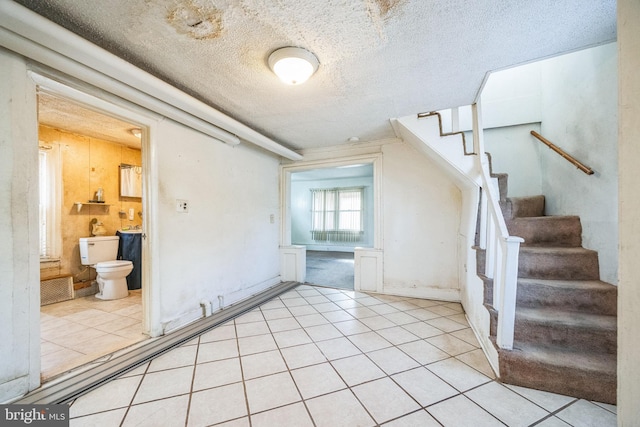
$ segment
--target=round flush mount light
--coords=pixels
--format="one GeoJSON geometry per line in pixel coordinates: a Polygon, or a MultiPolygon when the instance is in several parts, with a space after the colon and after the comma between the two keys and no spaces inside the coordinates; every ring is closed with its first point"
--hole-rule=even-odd
{"type": "Polygon", "coordinates": [[[296,85],[304,83],[310,77],[315,73],[319,66],[319,62],[317,58],[314,54],[303,48],[297,47],[285,47],[276,50],[270,54],[268,61],[269,65],[272,70],[285,84],[296,85]]]}
{"type": "Polygon", "coordinates": [[[141,129],[139,128],[131,128],[133,129],[129,129],[129,132],[137,138],[141,138],[141,129]]]}

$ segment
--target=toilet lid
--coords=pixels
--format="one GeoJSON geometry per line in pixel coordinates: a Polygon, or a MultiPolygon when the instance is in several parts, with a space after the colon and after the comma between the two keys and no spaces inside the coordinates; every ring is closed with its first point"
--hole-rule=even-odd
{"type": "Polygon", "coordinates": [[[117,268],[126,267],[132,265],[132,262],[127,260],[113,260],[115,261],[110,261],[100,262],[96,264],[96,268],[117,268]]]}

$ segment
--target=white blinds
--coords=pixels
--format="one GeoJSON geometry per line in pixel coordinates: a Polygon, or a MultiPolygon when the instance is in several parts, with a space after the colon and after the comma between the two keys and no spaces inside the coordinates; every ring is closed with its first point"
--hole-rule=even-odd
{"type": "Polygon", "coordinates": [[[351,242],[356,242],[361,240],[363,232],[363,187],[353,188],[315,189],[311,189],[312,203],[312,239],[316,241],[351,242]]]}

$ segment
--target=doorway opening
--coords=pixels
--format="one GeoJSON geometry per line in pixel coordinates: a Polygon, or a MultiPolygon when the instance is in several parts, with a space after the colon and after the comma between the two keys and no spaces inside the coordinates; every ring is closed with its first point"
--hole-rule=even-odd
{"type": "Polygon", "coordinates": [[[143,302],[142,252],[143,212],[142,172],[143,162],[141,138],[146,133],[146,128],[128,120],[83,104],[42,87],[38,87],[38,128],[40,199],[40,261],[41,297],[40,317],[41,337],[41,379],[43,383],[71,370],[146,339],[143,326],[146,309],[143,302]],[[126,296],[115,299],[99,299],[96,295],[104,296],[104,282],[98,284],[95,265],[83,263],[80,253],[80,240],[96,236],[116,241],[112,260],[131,261],[132,271],[126,277],[126,296]],[[141,176],[135,183],[124,183],[121,171],[133,167],[141,176]],[[126,193],[130,189],[136,189],[135,193],[126,193]]]}
{"type": "Polygon", "coordinates": [[[291,172],[289,210],[290,214],[291,240],[292,245],[301,245],[306,247],[306,281],[313,284],[350,289],[354,289],[354,251],[356,247],[374,247],[374,167],[372,163],[355,163],[332,167],[326,167],[291,172]]]}

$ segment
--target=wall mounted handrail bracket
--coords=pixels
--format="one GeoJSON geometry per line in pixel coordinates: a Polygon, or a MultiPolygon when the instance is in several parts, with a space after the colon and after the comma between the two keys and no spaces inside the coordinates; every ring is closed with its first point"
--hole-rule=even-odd
{"type": "Polygon", "coordinates": [[[595,174],[593,170],[579,161],[559,147],[557,146],[534,130],[533,129],[530,133],[537,139],[571,163],[586,174],[589,175],[595,174]]]}

